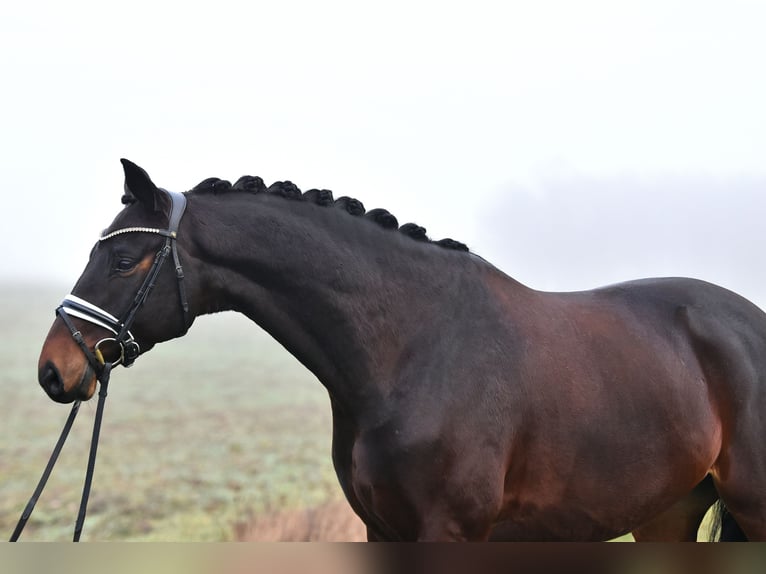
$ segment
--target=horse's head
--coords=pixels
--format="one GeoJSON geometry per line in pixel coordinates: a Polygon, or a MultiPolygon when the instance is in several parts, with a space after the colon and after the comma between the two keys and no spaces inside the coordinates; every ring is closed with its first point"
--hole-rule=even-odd
{"type": "Polygon", "coordinates": [[[130,365],[140,353],[147,352],[155,343],[183,335],[191,324],[180,262],[185,254],[179,254],[175,238],[185,206],[185,197],[180,194],[172,194],[155,186],[145,171],[127,160],[122,160],[125,173],[125,207],[95,245],[86,267],[69,296],[63,302],[43,346],[38,365],[39,383],[52,399],[62,403],[88,399],[94,394],[98,376],[105,363],[130,365]]]}

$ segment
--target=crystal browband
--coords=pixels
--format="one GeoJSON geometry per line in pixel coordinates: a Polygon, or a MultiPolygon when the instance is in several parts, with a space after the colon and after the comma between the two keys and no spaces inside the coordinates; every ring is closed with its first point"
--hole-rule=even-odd
{"type": "Polygon", "coordinates": [[[101,236],[98,241],[103,241],[122,234],[134,232],[158,234],[162,236],[176,238],[176,232],[157,228],[139,227],[129,227],[127,228],[123,228],[101,236]]]}

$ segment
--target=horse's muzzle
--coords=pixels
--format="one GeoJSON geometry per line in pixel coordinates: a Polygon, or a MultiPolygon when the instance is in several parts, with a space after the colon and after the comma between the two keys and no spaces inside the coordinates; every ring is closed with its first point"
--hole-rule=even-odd
{"type": "Polygon", "coordinates": [[[38,380],[40,385],[51,399],[60,403],[70,403],[76,400],[88,400],[90,393],[89,394],[90,383],[94,373],[88,365],[85,370],[79,384],[69,391],[65,391],[65,385],[61,374],[55,364],[48,360],[40,370],[38,374],[38,380]]]}

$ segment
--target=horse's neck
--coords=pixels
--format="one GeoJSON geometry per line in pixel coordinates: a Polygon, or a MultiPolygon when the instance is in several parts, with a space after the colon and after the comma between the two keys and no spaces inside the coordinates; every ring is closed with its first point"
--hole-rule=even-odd
{"type": "Polygon", "coordinates": [[[465,294],[466,284],[474,280],[467,269],[484,264],[467,254],[447,250],[435,245],[422,243],[338,210],[269,196],[234,196],[225,197],[197,197],[190,200],[188,217],[192,223],[195,255],[204,261],[207,286],[205,295],[209,309],[232,309],[244,313],[272,335],[318,377],[334,397],[342,402],[365,401],[388,391],[412,341],[427,326],[449,315],[465,294]]]}

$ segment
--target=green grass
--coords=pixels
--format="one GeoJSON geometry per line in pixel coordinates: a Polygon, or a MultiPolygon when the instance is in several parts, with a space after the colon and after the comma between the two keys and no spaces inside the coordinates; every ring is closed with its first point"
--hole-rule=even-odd
{"type": "MultiPolygon", "coordinates": [[[[260,513],[316,505],[342,496],[330,461],[331,421],[329,402],[323,386],[263,331],[243,317],[231,314],[200,318],[186,337],[159,345],[129,369],[116,369],[110,384],[94,482],[83,539],[102,540],[224,541],[232,539],[236,523],[260,513]]],[[[36,288],[6,287],[0,290],[0,315],[3,319],[0,383],[4,399],[0,411],[0,532],[11,532],[42,471],[70,407],[51,402],[36,383],[37,358],[57,305],[66,290],[48,291],[36,288]]],[[[93,401],[84,404],[66,447],[22,538],[28,540],[70,540],[82,486],[95,406],[93,401]]]]}

